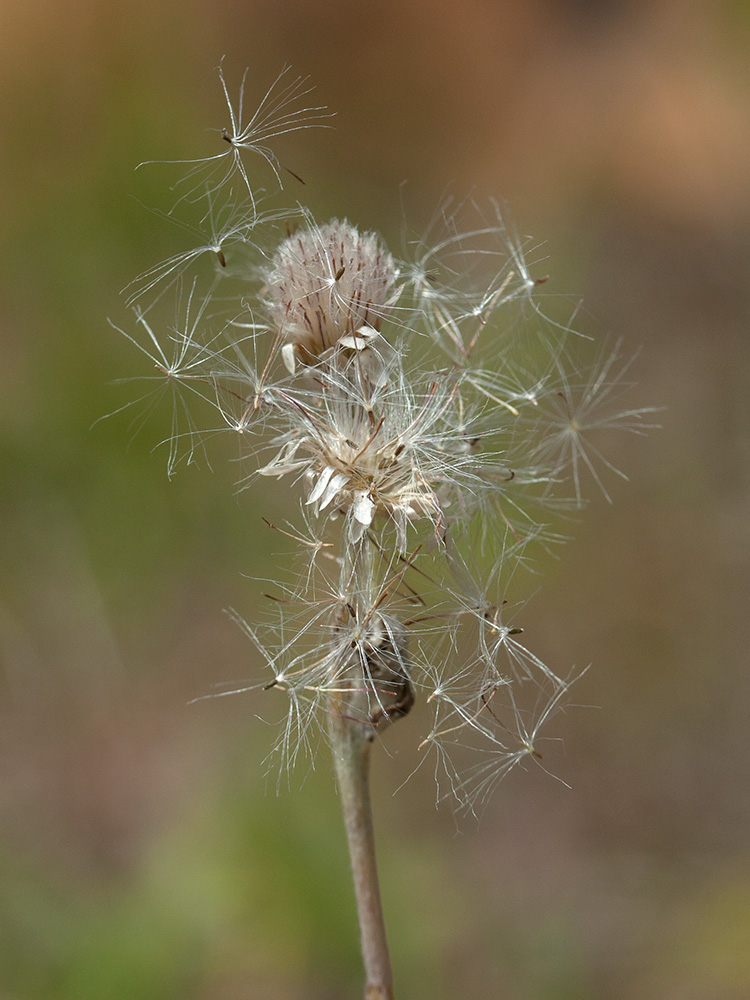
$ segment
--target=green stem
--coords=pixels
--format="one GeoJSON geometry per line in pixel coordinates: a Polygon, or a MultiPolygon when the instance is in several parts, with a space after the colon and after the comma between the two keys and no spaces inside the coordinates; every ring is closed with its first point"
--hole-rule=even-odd
{"type": "Polygon", "coordinates": [[[366,979],[365,1000],[393,1000],[393,982],[377,872],[369,783],[370,742],[366,727],[333,711],[331,729],[335,769],[348,841],[360,928],[362,952],[366,979]]]}

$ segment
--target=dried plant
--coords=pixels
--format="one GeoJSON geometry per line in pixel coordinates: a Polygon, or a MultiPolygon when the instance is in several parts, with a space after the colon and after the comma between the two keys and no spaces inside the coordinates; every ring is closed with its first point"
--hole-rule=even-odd
{"type": "MultiPolygon", "coordinates": [[[[517,567],[532,565],[534,551],[560,543],[559,515],[582,506],[585,472],[608,498],[601,476],[614,467],[602,456],[597,437],[602,430],[644,431],[646,409],[617,409],[622,372],[616,349],[583,366],[572,359],[590,345],[570,327],[547,318],[538,303],[544,275],[533,277],[527,246],[507,224],[496,203],[446,200],[420,239],[407,240],[400,260],[378,236],[341,219],[319,224],[307,208],[268,208],[250,176],[264,160],[281,188],[281,162],[267,144],[274,134],[325,123],[325,108],[304,106],[307,83],[281,75],[243,126],[242,96],[236,113],[220,69],[231,122],[218,136],[230,149],[188,163],[170,219],[178,209],[199,205],[198,245],[144,271],[127,289],[137,329],[126,334],[156,367],[157,390],[174,395],[174,416],[168,440],[168,469],[196,459],[213,433],[233,434],[252,469],[239,485],[248,489],[257,476],[283,478],[301,497],[299,526],[266,524],[298,542],[304,571],[270,595],[277,619],[254,624],[233,613],[267,666],[267,676],[252,684],[286,706],[272,757],[282,772],[324,742],[332,753],[351,851],[369,1000],[391,998],[393,988],[377,880],[368,787],[370,749],[418,702],[423,726],[414,739],[414,771],[428,766],[437,779],[437,798],[476,812],[500,780],[519,762],[542,762],[542,729],[565,705],[571,681],[542,662],[522,641],[521,611],[511,587],[517,567]],[[178,301],[175,324],[159,332],[156,307],[170,291],[178,301]],[[214,425],[200,429],[193,414],[199,398],[214,412],[214,425]]],[[[151,391],[138,401],[150,410],[151,391]]]]}

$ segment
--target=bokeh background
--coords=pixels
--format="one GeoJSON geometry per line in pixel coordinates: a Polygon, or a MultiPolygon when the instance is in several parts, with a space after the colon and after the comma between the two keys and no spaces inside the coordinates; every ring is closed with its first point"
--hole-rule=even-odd
{"type": "Polygon", "coordinates": [[[145,266],[185,247],[185,235],[138,204],[169,208],[168,178],[156,167],[133,173],[138,161],[205,153],[207,128],[228,124],[215,70],[221,55],[233,89],[248,65],[248,95],[260,95],[286,62],[313,79],[320,99],[338,111],[334,130],[291,135],[278,148],[308,182],[302,195],[321,219],[335,212],[398,242],[404,201],[415,229],[425,225],[446,189],[506,199],[519,229],[545,242],[547,292],[586,300],[579,321],[586,333],[622,337],[639,385],[631,403],[665,407],[649,438],[613,438],[607,452],[631,479],[608,481],[615,503],[596,497],[523,615],[529,643],[557,669],[593,664],[576,693],[584,707],[557,717],[548,762],[571,791],[535,767],[507,778],[477,824],[435,809],[431,776],[423,773],[393,797],[415,753],[405,720],[376,761],[374,780],[383,883],[399,997],[417,1000],[480,997],[514,1000],[739,1000],[750,995],[749,557],[750,553],[750,285],[750,5],[744,0],[461,0],[352,0],[134,0],[122,5],[93,0],[5,0],[0,8],[0,240],[0,527],[0,997],[4,1000],[338,1000],[360,995],[358,943],[344,842],[329,767],[323,757],[277,796],[262,775],[272,735],[259,719],[260,694],[186,704],[217,682],[258,675],[254,651],[221,609],[232,606],[251,619],[259,588],[249,577],[271,574],[279,545],[260,520],[285,502],[280,491],[235,494],[232,465],[184,469],[169,483],[157,443],[169,430],[163,411],[133,439],[126,415],[93,424],[138,391],[114,380],[144,374],[144,360],[105,320],[127,321],[120,288],[145,266]]]}

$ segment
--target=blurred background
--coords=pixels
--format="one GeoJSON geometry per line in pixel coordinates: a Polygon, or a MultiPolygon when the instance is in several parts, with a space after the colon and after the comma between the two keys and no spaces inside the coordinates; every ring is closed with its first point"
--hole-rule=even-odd
{"type": "Polygon", "coordinates": [[[533,767],[504,781],[478,824],[435,809],[432,775],[424,772],[393,797],[415,754],[405,720],[374,763],[374,790],[384,894],[400,999],[491,998],[514,1000],[739,1000],[750,995],[750,672],[748,668],[750,553],[750,285],[750,4],[745,0],[524,0],[371,0],[346,4],[317,0],[132,0],[127,4],[5,0],[0,9],[0,159],[2,268],[0,272],[0,1000],[342,1000],[359,995],[361,974],[348,865],[329,765],[323,757],[279,792],[262,775],[274,733],[255,717],[268,706],[259,693],[187,705],[217,682],[258,676],[254,650],[222,609],[252,617],[259,587],[247,577],[271,574],[280,544],[260,521],[285,503],[281,490],[235,494],[236,470],[218,454],[213,470],[187,467],[168,483],[160,441],[170,429],[164,409],[134,438],[127,414],[94,424],[139,392],[114,380],[146,374],[147,361],[106,323],[129,321],[120,290],[139,270],[186,247],[185,235],[138,204],[169,209],[168,174],[156,167],[133,171],[141,160],[204,155],[213,139],[204,129],[229,124],[215,69],[221,57],[234,93],[246,65],[250,105],[287,63],[313,79],[319,99],[337,112],[335,128],[290,135],[276,149],[307,181],[289,195],[304,198],[321,220],[333,213],[379,230],[398,251],[404,201],[414,229],[424,228],[446,190],[506,199],[518,229],[544,242],[546,292],[586,301],[578,323],[585,333],[621,337],[638,384],[631,405],[662,406],[661,429],[644,438],[614,437],[606,453],[631,479],[608,479],[613,505],[597,494],[523,615],[529,645],[558,671],[594,664],[575,692],[583,707],[557,717],[546,763],[572,790],[533,767]]]}

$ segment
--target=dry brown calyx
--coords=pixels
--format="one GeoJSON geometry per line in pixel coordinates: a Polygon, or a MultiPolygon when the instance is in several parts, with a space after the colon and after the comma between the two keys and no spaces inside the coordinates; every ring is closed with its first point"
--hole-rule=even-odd
{"type": "Polygon", "coordinates": [[[357,623],[355,610],[348,602],[339,613],[334,627],[336,632],[351,636],[351,656],[346,671],[352,701],[346,708],[353,718],[362,718],[372,729],[372,734],[409,713],[414,703],[414,693],[410,678],[410,663],[407,650],[408,640],[407,628],[389,616],[387,620],[377,612],[372,613],[364,624],[357,623]]]}

